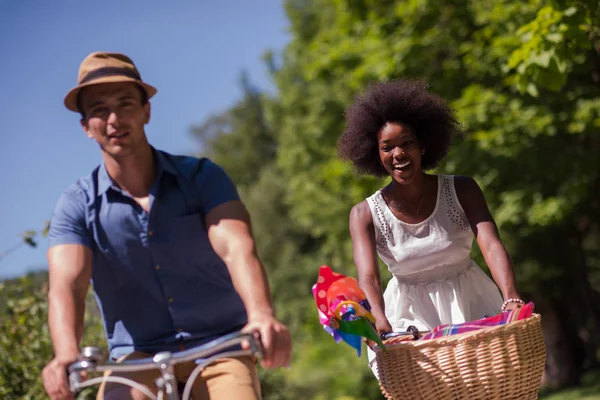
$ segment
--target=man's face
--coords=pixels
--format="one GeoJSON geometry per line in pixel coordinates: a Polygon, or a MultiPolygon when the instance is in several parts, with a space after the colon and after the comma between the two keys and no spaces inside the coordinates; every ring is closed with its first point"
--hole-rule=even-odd
{"type": "Polygon", "coordinates": [[[132,82],[120,82],[94,85],[84,88],[80,94],[80,100],[81,110],[85,117],[81,119],[82,126],[88,137],[95,139],[104,152],[114,157],[123,157],[134,153],[146,140],[144,129],[144,125],[148,123],[150,118],[150,103],[142,104],[142,95],[138,86],[132,82]]]}

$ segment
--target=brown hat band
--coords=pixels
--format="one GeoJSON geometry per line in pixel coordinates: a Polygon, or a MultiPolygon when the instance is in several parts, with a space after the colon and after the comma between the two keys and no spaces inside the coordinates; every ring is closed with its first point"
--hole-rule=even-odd
{"type": "Polygon", "coordinates": [[[141,80],[141,76],[133,70],[125,68],[115,67],[104,67],[93,70],[80,80],[80,85],[99,78],[109,76],[125,76],[137,80],[141,80]]]}

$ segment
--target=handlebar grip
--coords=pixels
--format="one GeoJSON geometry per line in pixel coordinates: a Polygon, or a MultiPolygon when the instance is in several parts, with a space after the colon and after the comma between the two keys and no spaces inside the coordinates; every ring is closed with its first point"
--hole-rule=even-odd
{"type": "Polygon", "coordinates": [[[408,325],[407,331],[391,332],[382,332],[379,337],[383,340],[385,340],[390,339],[396,337],[412,335],[414,341],[415,340],[419,339],[419,329],[414,326],[410,325],[409,327],[408,325]]]}

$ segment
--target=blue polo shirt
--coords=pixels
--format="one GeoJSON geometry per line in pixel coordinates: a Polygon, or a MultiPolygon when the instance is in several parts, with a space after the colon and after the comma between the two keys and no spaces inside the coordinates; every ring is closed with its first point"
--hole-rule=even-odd
{"type": "Polygon", "coordinates": [[[150,213],[146,212],[126,193],[115,184],[102,163],[90,175],[80,179],[60,196],[52,215],[49,233],[49,247],[64,244],[79,244],[89,247],[93,253],[92,283],[101,313],[111,357],[116,358],[136,350],[151,353],[167,350],[176,351],[204,343],[224,334],[241,329],[247,320],[243,303],[234,288],[226,266],[213,249],[208,239],[204,218],[216,205],[239,199],[236,187],[223,170],[209,159],[173,155],[153,149],[157,167],[157,177],[150,190],[150,213]]]}

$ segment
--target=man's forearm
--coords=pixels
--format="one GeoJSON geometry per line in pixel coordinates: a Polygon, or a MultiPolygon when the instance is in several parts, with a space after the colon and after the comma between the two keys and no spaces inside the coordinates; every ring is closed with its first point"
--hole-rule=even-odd
{"type": "Polygon", "coordinates": [[[71,290],[62,288],[51,290],[48,296],[49,304],[48,317],[49,327],[55,354],[55,358],[67,361],[75,358],[79,352],[79,344],[83,336],[84,324],[85,300],[85,294],[78,294],[71,290]]]}
{"type": "Polygon", "coordinates": [[[242,300],[250,318],[252,314],[265,314],[274,315],[274,311],[267,277],[263,267],[260,261],[254,252],[246,251],[234,251],[232,256],[227,258],[226,263],[232,279],[235,288],[242,300]]]}

